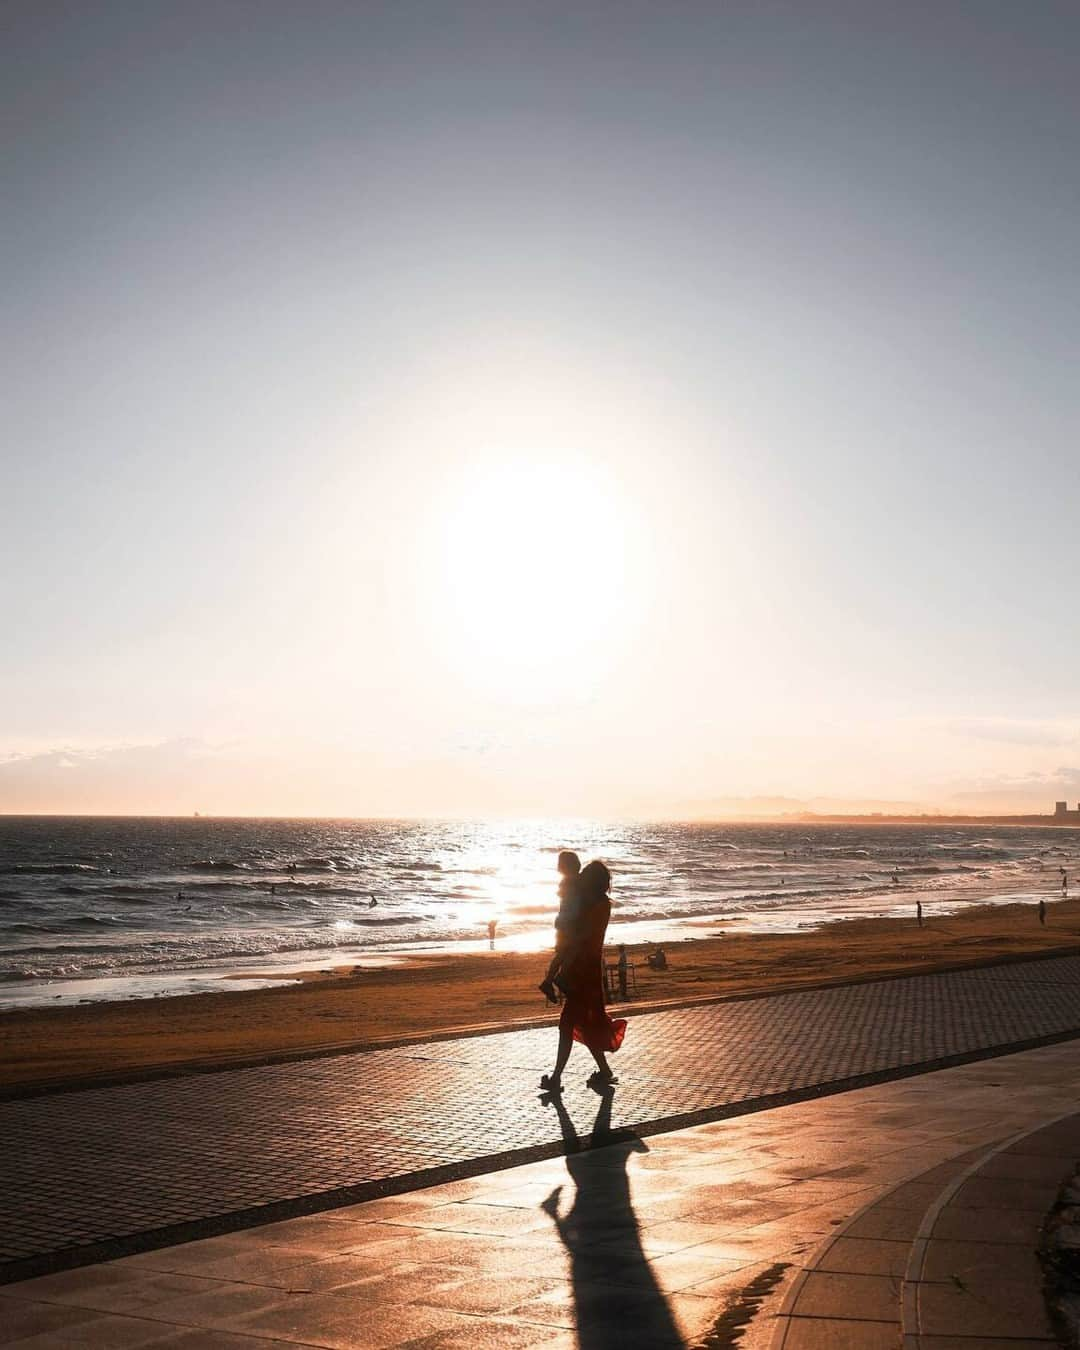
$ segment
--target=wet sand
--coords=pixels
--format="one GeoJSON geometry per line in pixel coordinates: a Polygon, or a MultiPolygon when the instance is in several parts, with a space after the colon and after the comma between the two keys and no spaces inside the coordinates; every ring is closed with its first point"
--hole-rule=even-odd
{"type": "MultiPolygon", "coordinates": [[[[545,954],[494,952],[420,954],[390,964],[292,972],[298,983],[263,989],[50,1008],[15,1009],[0,1014],[0,1088],[132,1074],[185,1065],[196,1066],[383,1043],[397,1039],[486,1026],[553,1022],[558,1015],[535,989],[545,966],[545,954]]],[[[1039,926],[1035,903],[979,907],[938,919],[928,910],[923,929],[912,918],[853,920],[798,933],[724,933],[722,924],[703,920],[695,937],[668,945],[669,970],[657,973],[641,964],[649,946],[633,943],[628,950],[637,968],[638,992],[629,1009],[649,1003],[757,994],[961,966],[1052,951],[1080,949],[1080,901],[1049,902],[1046,927],[1039,926]]]]}

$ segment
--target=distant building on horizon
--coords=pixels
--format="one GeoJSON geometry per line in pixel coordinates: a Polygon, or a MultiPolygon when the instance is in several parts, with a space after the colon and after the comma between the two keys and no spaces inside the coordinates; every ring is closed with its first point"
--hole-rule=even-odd
{"type": "Polygon", "coordinates": [[[1056,801],[1053,819],[1054,823],[1080,823],[1080,803],[1078,803],[1076,810],[1070,811],[1066,801],[1056,801]]]}

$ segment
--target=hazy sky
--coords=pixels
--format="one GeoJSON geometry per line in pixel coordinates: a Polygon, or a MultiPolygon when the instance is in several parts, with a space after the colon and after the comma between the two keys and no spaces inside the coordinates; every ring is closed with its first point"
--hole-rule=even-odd
{"type": "Polygon", "coordinates": [[[1080,796],[1080,475],[1076,375],[1080,350],[1080,6],[1053,0],[519,3],[138,0],[132,3],[6,3],[2,11],[4,354],[0,561],[0,809],[405,814],[511,811],[693,814],[757,795],[1007,805],[1080,796]]]}

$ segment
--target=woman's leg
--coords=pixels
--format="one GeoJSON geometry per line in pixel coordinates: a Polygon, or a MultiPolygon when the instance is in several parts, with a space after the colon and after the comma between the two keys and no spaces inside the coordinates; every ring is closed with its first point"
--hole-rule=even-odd
{"type": "Polygon", "coordinates": [[[609,1079],[613,1078],[614,1076],[604,1053],[589,1047],[592,1055],[602,1076],[609,1079]]]}
{"type": "Polygon", "coordinates": [[[552,1086],[556,1086],[560,1083],[563,1070],[569,1058],[573,1043],[573,1016],[569,1004],[565,1004],[559,1021],[559,1034],[558,1047],[555,1065],[552,1073],[548,1078],[548,1083],[552,1086]]]}

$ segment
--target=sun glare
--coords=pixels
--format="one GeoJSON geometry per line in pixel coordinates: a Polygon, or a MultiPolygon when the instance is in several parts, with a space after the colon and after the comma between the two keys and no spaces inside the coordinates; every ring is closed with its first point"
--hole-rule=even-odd
{"type": "Polygon", "coordinates": [[[611,645],[626,614],[629,595],[626,574],[629,535],[615,490],[595,469],[579,461],[534,460],[497,463],[466,476],[444,516],[441,588],[443,592],[448,664],[473,688],[506,702],[535,702],[585,693],[608,666],[611,645]]]}

